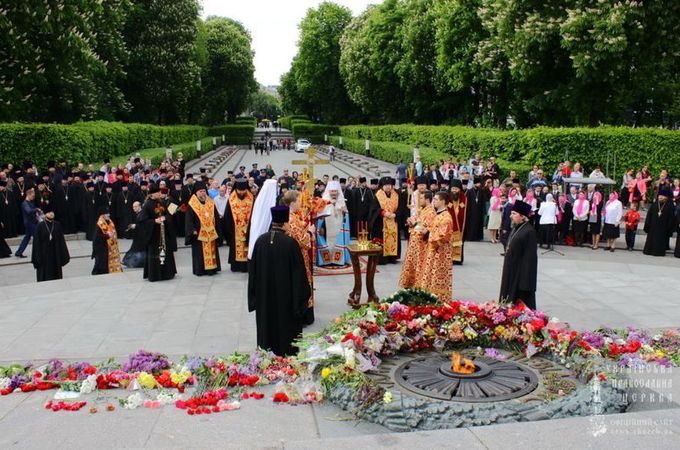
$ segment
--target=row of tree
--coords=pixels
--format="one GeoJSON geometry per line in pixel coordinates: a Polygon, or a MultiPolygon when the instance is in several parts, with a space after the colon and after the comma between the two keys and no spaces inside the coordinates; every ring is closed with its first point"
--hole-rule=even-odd
{"type": "Polygon", "coordinates": [[[199,123],[216,124],[231,121],[245,109],[251,93],[256,89],[250,33],[238,22],[225,18],[211,17],[204,21],[199,18],[199,0],[74,0],[37,2],[28,0],[15,0],[0,7],[0,121],[72,122],[83,119],[121,120],[163,124],[180,123],[199,123]]]}
{"type": "Polygon", "coordinates": [[[680,120],[680,2],[672,0],[386,0],[353,18],[348,9],[329,2],[309,11],[300,25],[301,34],[298,51],[290,70],[282,77],[281,86],[284,108],[292,112],[305,113],[329,123],[345,123],[361,120],[376,123],[408,122],[438,124],[443,123],[506,127],[509,123],[524,127],[540,124],[555,126],[614,124],[676,126],[680,120]]]}

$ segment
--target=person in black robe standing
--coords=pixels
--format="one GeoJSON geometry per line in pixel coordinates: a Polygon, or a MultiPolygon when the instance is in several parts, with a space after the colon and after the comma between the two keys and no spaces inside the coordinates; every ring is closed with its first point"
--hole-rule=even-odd
{"type": "Polygon", "coordinates": [[[138,218],[142,208],[140,202],[135,201],[132,206],[135,217],[133,223],[128,224],[126,231],[126,235],[132,239],[132,243],[122,260],[122,264],[129,268],[141,268],[145,266],[146,260],[146,246],[145,237],[147,237],[144,228],[147,224],[139,222],[138,218]]]}
{"type": "Polygon", "coordinates": [[[523,302],[529,309],[536,309],[536,300],[535,296],[537,281],[537,239],[536,232],[527,219],[531,213],[531,205],[517,199],[512,206],[511,217],[513,228],[508,239],[503,265],[499,302],[510,302],[514,303],[523,302]]]}
{"type": "Polygon", "coordinates": [[[409,227],[406,221],[410,217],[409,200],[410,200],[409,189],[406,178],[402,178],[400,181],[400,186],[397,191],[399,195],[399,204],[397,212],[398,238],[400,240],[402,239],[409,240],[409,227]]]}
{"type": "Polygon", "coordinates": [[[679,202],[676,208],[675,217],[676,226],[675,227],[677,232],[676,237],[676,241],[675,246],[674,255],[676,258],[680,258],[680,202],[679,202]]]}
{"type": "Polygon", "coordinates": [[[94,259],[94,266],[92,270],[92,275],[97,275],[122,272],[119,249],[118,237],[116,232],[115,223],[111,220],[107,204],[98,206],[98,218],[95,224],[92,245],[92,252],[91,259],[94,259]]]}
{"type": "Polygon", "coordinates": [[[307,277],[304,260],[299,246],[296,240],[286,234],[290,208],[286,206],[276,206],[271,208],[272,224],[270,232],[263,234],[257,239],[249,266],[248,289],[248,311],[256,311],[257,335],[257,345],[264,349],[268,349],[281,356],[295,355],[298,349],[291,344],[300,336],[311,290],[307,277]]]}
{"type": "Polygon", "coordinates": [[[374,200],[375,194],[367,185],[367,181],[365,177],[359,177],[359,186],[352,190],[351,202],[352,206],[348,210],[350,213],[350,223],[355,225],[355,230],[358,223],[362,223],[367,224],[369,220],[370,210],[374,200]]]}
{"type": "Polygon", "coordinates": [[[474,177],[474,185],[472,189],[467,190],[466,195],[467,200],[466,205],[467,211],[464,241],[479,241],[483,240],[483,234],[486,200],[485,192],[481,185],[481,177],[474,177]]]}
{"type": "Polygon", "coordinates": [[[675,216],[673,208],[673,204],[669,200],[672,196],[670,191],[663,189],[659,191],[656,202],[651,205],[648,210],[644,226],[644,230],[647,235],[643,251],[644,255],[659,256],[665,256],[666,251],[670,249],[669,242],[674,230],[675,224],[675,216]]]}
{"type": "Polygon", "coordinates": [[[177,274],[174,253],[177,249],[176,237],[173,232],[175,227],[169,226],[173,217],[163,204],[159,185],[150,185],[148,198],[144,203],[137,217],[137,232],[141,234],[146,253],[143,278],[153,282],[171,279],[177,274]]]}
{"type": "Polygon", "coordinates": [[[17,219],[19,216],[15,196],[12,190],[7,188],[7,181],[3,180],[0,180],[0,220],[4,225],[3,234],[4,232],[4,237],[12,238],[18,236],[17,223],[17,219]]]}
{"type": "Polygon", "coordinates": [[[85,229],[86,239],[92,241],[94,237],[95,228],[98,217],[97,213],[98,209],[97,201],[98,195],[95,190],[95,184],[91,181],[87,181],[85,186],[86,190],[84,196],[82,211],[85,229]]]}
{"type": "Polygon", "coordinates": [[[43,221],[39,222],[34,233],[31,260],[36,272],[38,282],[63,279],[62,267],[70,262],[70,255],[66,243],[62,227],[58,221],[54,220],[55,216],[51,205],[45,205],[43,211],[45,215],[43,221]]]}

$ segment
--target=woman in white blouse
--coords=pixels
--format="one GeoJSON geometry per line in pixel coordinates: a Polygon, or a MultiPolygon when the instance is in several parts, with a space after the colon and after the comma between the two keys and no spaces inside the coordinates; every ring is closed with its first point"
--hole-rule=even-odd
{"type": "Polygon", "coordinates": [[[552,194],[548,193],[545,200],[541,204],[537,214],[540,216],[539,226],[540,224],[540,247],[542,248],[544,244],[551,248],[554,241],[555,225],[557,222],[557,207],[552,194]]]}
{"type": "Polygon", "coordinates": [[[609,199],[602,211],[604,226],[602,232],[602,238],[607,240],[607,247],[604,249],[614,252],[615,248],[615,243],[620,235],[620,224],[623,214],[623,206],[616,192],[612,192],[609,197],[609,199]]]}

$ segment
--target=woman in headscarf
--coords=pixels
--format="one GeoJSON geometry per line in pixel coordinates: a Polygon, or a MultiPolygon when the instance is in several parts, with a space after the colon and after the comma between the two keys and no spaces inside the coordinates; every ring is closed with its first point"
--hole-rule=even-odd
{"type": "Polygon", "coordinates": [[[590,204],[586,197],[586,193],[582,191],[578,194],[578,198],[575,202],[572,210],[573,218],[573,231],[577,246],[583,246],[584,234],[587,227],[590,210],[590,204]]]}
{"type": "Polygon", "coordinates": [[[620,223],[623,216],[623,206],[619,198],[618,193],[613,192],[609,195],[609,199],[602,211],[602,217],[604,224],[601,237],[607,241],[607,245],[605,249],[614,252],[615,248],[615,243],[620,235],[620,223]]]}

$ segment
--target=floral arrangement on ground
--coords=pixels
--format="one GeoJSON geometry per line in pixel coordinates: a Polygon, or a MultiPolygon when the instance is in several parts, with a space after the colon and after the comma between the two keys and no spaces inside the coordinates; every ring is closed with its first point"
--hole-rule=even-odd
{"type": "Polygon", "coordinates": [[[262,400],[265,396],[259,389],[266,384],[275,386],[270,401],[295,405],[322,401],[341,388],[350,390],[363,408],[376,404],[388,405],[394,395],[381,388],[366,374],[379,366],[382,359],[403,352],[473,348],[487,356],[502,358],[501,349],[519,351],[530,357],[537,355],[551,358],[573,371],[585,383],[592,381],[607,382],[611,366],[638,368],[652,362],[668,367],[680,365],[680,331],[668,330],[653,335],[643,330],[602,328],[594,331],[579,332],[540,311],[534,311],[518,306],[490,302],[481,304],[465,301],[440,302],[433,295],[417,290],[402,290],[380,302],[346,312],[320,332],[306,335],[298,343],[301,352],[296,357],[284,358],[263,350],[212,357],[183,357],[173,363],[166,355],[139,350],[121,364],[111,359],[94,364],[87,362],[70,363],[54,359],[41,365],[15,363],[0,369],[0,395],[56,389],[54,397],[44,404],[46,409],[54,411],[77,411],[89,404],[81,398],[97,391],[97,396],[90,403],[89,411],[124,409],[151,408],[173,405],[191,415],[209,414],[239,409],[243,400],[262,400]]]}

